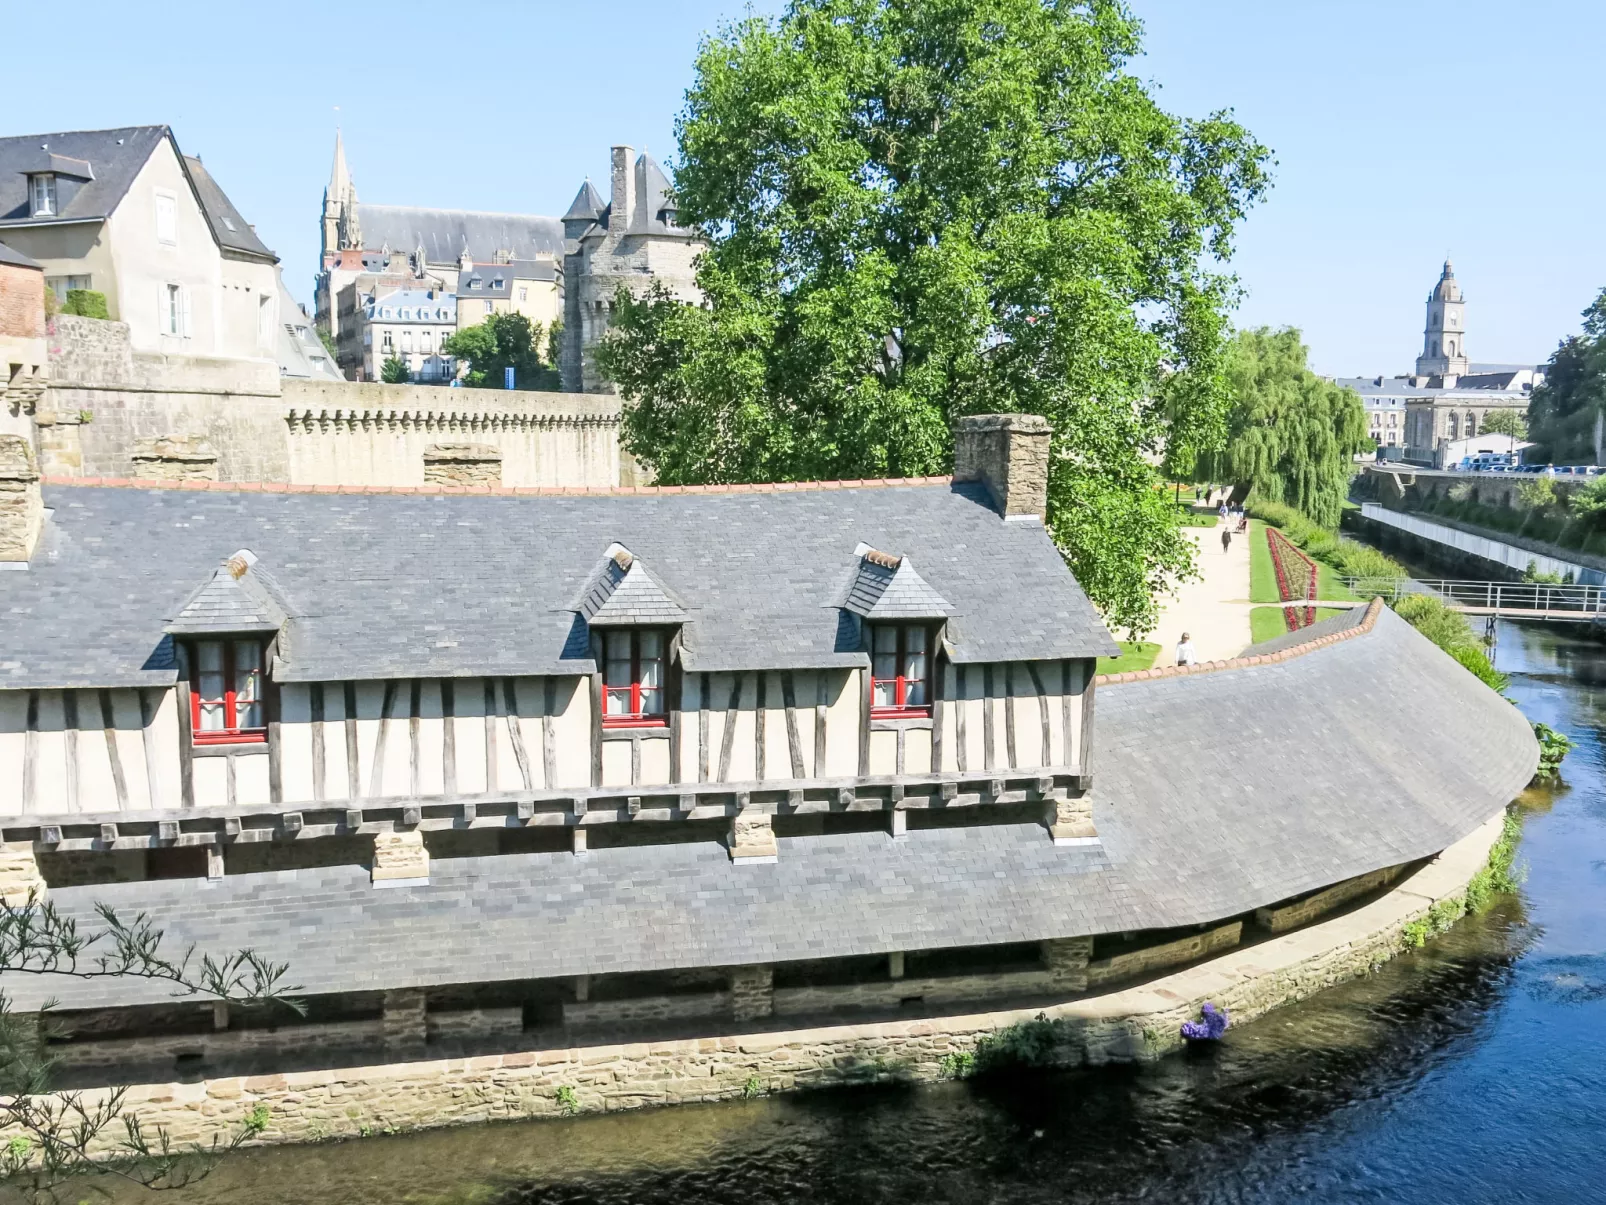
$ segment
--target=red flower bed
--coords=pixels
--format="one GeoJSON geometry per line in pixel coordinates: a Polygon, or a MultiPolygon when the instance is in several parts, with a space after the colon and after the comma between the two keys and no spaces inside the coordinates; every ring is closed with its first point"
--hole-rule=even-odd
{"type": "MultiPolygon", "coordinates": [[[[1285,602],[1300,600],[1316,600],[1318,592],[1318,571],[1316,563],[1277,529],[1268,524],[1264,529],[1281,599],[1285,602]]],[[[1315,623],[1315,606],[1309,605],[1303,608],[1283,607],[1286,629],[1292,632],[1315,623]]]]}

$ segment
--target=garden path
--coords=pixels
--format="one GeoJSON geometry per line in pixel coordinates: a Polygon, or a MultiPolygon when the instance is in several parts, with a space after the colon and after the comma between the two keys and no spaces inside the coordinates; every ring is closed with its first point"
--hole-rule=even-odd
{"type": "Polygon", "coordinates": [[[1176,646],[1184,630],[1189,633],[1199,661],[1222,660],[1236,656],[1251,643],[1249,535],[1234,535],[1229,551],[1222,552],[1219,528],[1186,528],[1183,532],[1199,546],[1196,563],[1201,577],[1177,585],[1170,596],[1163,601],[1159,623],[1151,639],[1161,644],[1155,667],[1174,666],[1176,646]]]}

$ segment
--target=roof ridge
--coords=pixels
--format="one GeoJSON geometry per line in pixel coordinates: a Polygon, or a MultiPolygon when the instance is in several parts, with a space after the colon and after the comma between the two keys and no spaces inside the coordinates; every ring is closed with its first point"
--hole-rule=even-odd
{"type": "Polygon", "coordinates": [[[40,476],[43,484],[58,486],[190,491],[317,494],[532,496],[656,496],[687,494],[728,494],[781,493],[858,488],[910,487],[952,484],[952,475],[898,478],[848,479],[825,481],[667,486],[520,486],[514,487],[421,485],[368,486],[263,482],[175,481],[133,478],[83,477],[49,474],[40,476]]]}
{"type": "Polygon", "coordinates": [[[1384,605],[1381,596],[1375,596],[1366,606],[1365,614],[1361,622],[1343,631],[1314,638],[1274,653],[1235,657],[1230,659],[1096,676],[1095,682],[1100,685],[1113,685],[1240,669],[1290,660],[1317,649],[1370,633],[1384,605]]]}

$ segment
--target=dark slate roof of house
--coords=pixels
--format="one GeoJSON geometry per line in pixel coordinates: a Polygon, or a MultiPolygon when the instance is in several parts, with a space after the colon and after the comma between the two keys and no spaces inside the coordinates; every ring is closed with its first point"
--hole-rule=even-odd
{"type": "Polygon", "coordinates": [[[512,285],[517,281],[537,281],[548,282],[557,280],[556,265],[550,261],[537,261],[521,260],[510,263],[488,264],[475,263],[471,270],[460,274],[457,287],[459,296],[470,293],[505,298],[511,296],[512,285]]]}
{"type": "Polygon", "coordinates": [[[0,243],[0,263],[42,270],[42,266],[24,254],[0,243]]]}
{"type": "Polygon", "coordinates": [[[254,230],[232,203],[197,156],[184,156],[184,162],[215,239],[222,248],[245,255],[277,261],[275,254],[259,239],[254,230]]]}
{"type": "MultiPolygon", "coordinates": [[[[1434,855],[1497,814],[1529,780],[1538,759],[1533,736],[1520,713],[1386,609],[1372,631],[1277,663],[1111,684],[1099,690],[1093,810],[1100,846],[1055,847],[1041,826],[1020,824],[829,836],[781,838],[775,865],[735,866],[714,842],[596,848],[584,859],[560,852],[433,860],[429,884],[376,891],[362,866],[345,866],[228,876],[220,882],[156,881],[52,889],[57,908],[88,923],[96,900],[128,913],[144,910],[173,943],[219,953],[247,946],[289,964],[291,982],[314,992],[770,962],[1047,939],[1213,922],[1375,869],[1434,855]]],[[[54,993],[69,1007],[133,1002],[128,982],[54,983],[19,978],[3,984],[21,1010],[54,993]]]]}
{"type": "Polygon", "coordinates": [[[243,552],[224,561],[204,584],[196,590],[165,629],[171,635],[184,635],[279,631],[289,617],[290,609],[283,599],[281,591],[266,572],[257,568],[249,553],[243,552]]]}
{"type": "Polygon", "coordinates": [[[936,619],[948,616],[954,609],[917,573],[909,557],[892,557],[867,549],[854,569],[848,590],[840,605],[857,615],[873,621],[889,621],[909,619],[936,619]]]}
{"type": "Polygon", "coordinates": [[[158,144],[171,134],[167,126],[155,125],[92,131],[74,131],[0,138],[0,226],[14,222],[69,221],[103,219],[114,210],[158,144]],[[34,168],[46,146],[48,153],[89,162],[94,178],[84,183],[52,219],[32,219],[25,172],[34,168]]]}
{"type": "Polygon", "coordinates": [[[491,213],[358,203],[357,210],[364,248],[373,251],[385,246],[394,251],[412,251],[422,245],[427,263],[455,263],[466,249],[476,264],[490,264],[501,251],[518,260],[533,260],[543,256],[562,256],[564,237],[561,220],[553,217],[491,213]]]}
{"type": "Polygon", "coordinates": [[[972,662],[1113,655],[1118,649],[1040,523],[1002,521],[981,486],[940,482],[600,495],[431,495],[160,489],[46,485],[45,504],[53,509],[28,572],[0,573],[0,688],[136,685],[172,681],[172,668],[150,658],[163,630],[220,559],[247,548],[296,605],[275,675],[286,681],[587,673],[592,661],[571,643],[577,595],[610,545],[622,543],[687,611],[681,653],[687,671],[864,665],[853,625],[839,625],[838,599],[860,543],[914,557],[932,588],[954,607],[947,635],[954,660],[972,662]]]}

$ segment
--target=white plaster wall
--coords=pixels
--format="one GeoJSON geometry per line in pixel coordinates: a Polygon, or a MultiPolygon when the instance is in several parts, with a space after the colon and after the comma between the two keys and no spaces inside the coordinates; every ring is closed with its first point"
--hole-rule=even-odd
{"type": "Polygon", "coordinates": [[[622,740],[604,741],[602,747],[602,786],[622,787],[631,785],[631,742],[622,740]]]}
{"type": "Polygon", "coordinates": [[[668,785],[672,780],[670,769],[670,742],[668,734],[659,736],[643,737],[641,741],[641,773],[637,785],[668,785]]]}
{"type": "Polygon", "coordinates": [[[871,775],[890,775],[896,773],[897,765],[897,735],[895,731],[873,728],[870,734],[870,753],[868,763],[868,770],[871,775]]]}
{"type": "Polygon", "coordinates": [[[827,714],[826,777],[852,777],[858,774],[861,698],[865,669],[824,671],[828,695],[827,714]]]}
{"type": "Polygon", "coordinates": [[[28,691],[0,691],[0,815],[17,815],[22,811],[23,803],[24,758],[26,746],[26,720],[28,691]]]}
{"type": "MultiPolygon", "coordinates": [[[[234,757],[235,789],[235,805],[243,807],[267,805],[271,800],[269,785],[269,757],[261,754],[234,757]]],[[[221,763],[225,759],[209,759],[221,763]]],[[[202,797],[198,793],[197,801],[202,797]]]]}

